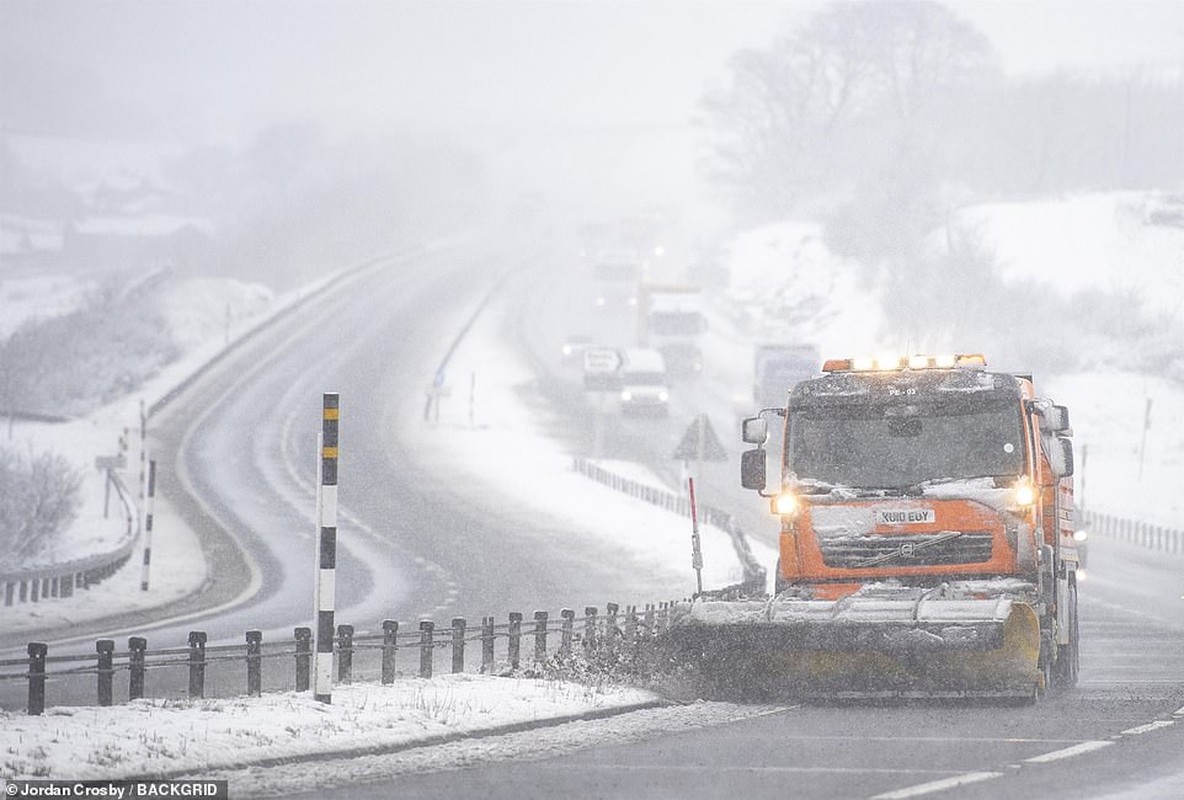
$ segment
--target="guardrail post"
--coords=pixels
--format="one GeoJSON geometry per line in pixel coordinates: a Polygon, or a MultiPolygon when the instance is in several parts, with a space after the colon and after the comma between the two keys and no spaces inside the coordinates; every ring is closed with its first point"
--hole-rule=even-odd
{"type": "Polygon", "coordinates": [[[561,609],[562,626],[561,641],[558,655],[562,659],[570,659],[573,634],[574,618],[575,614],[574,610],[570,609],[561,609]]]}
{"type": "Polygon", "coordinates": [[[534,660],[537,662],[545,661],[547,657],[548,611],[537,610],[534,612],[535,626],[535,645],[534,660]]]}
{"type": "Polygon", "coordinates": [[[144,637],[133,636],[128,639],[129,657],[129,700],[141,699],[144,695],[145,673],[145,666],[147,642],[144,637]]]}
{"type": "Polygon", "coordinates": [[[295,627],[294,631],[295,647],[295,691],[300,692],[308,691],[310,687],[310,677],[312,653],[311,646],[311,627],[295,627]]]}
{"type": "Polygon", "coordinates": [[[647,639],[651,639],[656,636],[655,623],[655,612],[653,603],[647,603],[645,606],[643,621],[643,638],[647,639]]]}
{"type": "Polygon", "coordinates": [[[606,606],[607,614],[605,635],[606,643],[606,648],[611,654],[614,650],[616,645],[615,639],[619,632],[617,625],[617,616],[619,609],[619,605],[615,603],[608,603],[606,606]]]}
{"type": "Polygon", "coordinates": [[[113,666],[114,640],[108,639],[99,639],[95,644],[97,655],[97,701],[99,706],[112,706],[113,690],[113,666]]]}
{"type": "Polygon", "coordinates": [[[258,630],[250,630],[245,633],[247,652],[246,658],[247,678],[247,696],[261,697],[262,669],[262,655],[261,651],[262,637],[262,632],[258,630]]]}
{"type": "Polygon", "coordinates": [[[494,618],[491,616],[485,616],[482,620],[482,631],[481,635],[482,645],[482,658],[481,673],[486,674],[492,672],[494,660],[494,651],[495,629],[494,618]]]}
{"type": "Polygon", "coordinates": [[[397,638],[399,623],[395,620],[383,620],[382,626],[384,635],[382,649],[381,683],[385,685],[393,683],[396,671],[397,638]]]}
{"type": "Polygon", "coordinates": [[[349,624],[339,624],[336,630],[337,634],[338,662],[338,683],[347,685],[352,683],[352,667],[353,645],[354,626],[349,624]]]}
{"type": "Polygon", "coordinates": [[[462,673],[464,670],[464,654],[465,642],[466,620],[462,617],[452,618],[452,662],[451,669],[452,673],[462,673]]]}
{"type": "Polygon", "coordinates": [[[40,715],[44,712],[45,702],[45,696],[47,644],[38,642],[32,642],[27,645],[27,651],[29,659],[28,670],[28,715],[40,715]]]}
{"type": "Polygon", "coordinates": [[[589,606],[585,608],[585,627],[583,645],[586,654],[590,653],[595,646],[597,629],[597,619],[598,611],[597,607],[589,606]]]}
{"type": "Polygon", "coordinates": [[[203,631],[191,631],[188,635],[189,656],[188,663],[189,674],[188,687],[188,694],[191,699],[199,699],[204,697],[205,661],[205,647],[207,640],[207,634],[203,631]]]}
{"type": "Polygon", "coordinates": [[[518,669],[520,661],[520,643],[522,614],[519,612],[510,612],[509,617],[509,627],[508,658],[512,669],[518,669]]]}
{"type": "Polygon", "coordinates": [[[431,678],[433,669],[434,621],[424,620],[418,624],[421,633],[420,650],[420,664],[419,677],[424,678],[431,678]]]}

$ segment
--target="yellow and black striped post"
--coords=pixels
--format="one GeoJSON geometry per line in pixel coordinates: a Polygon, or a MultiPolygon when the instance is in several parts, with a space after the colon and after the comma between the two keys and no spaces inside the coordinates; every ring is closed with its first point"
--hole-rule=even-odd
{"type": "Polygon", "coordinates": [[[150,565],[151,559],[152,537],[154,522],[154,508],[156,463],[154,459],[148,459],[147,496],[145,508],[144,542],[142,569],[141,590],[146,592],[149,587],[150,565]]]}
{"type": "Polygon", "coordinates": [[[331,703],[334,634],[335,580],[337,523],[339,394],[335,393],[323,393],[322,431],[320,438],[320,477],[318,503],[318,566],[315,590],[316,622],[315,657],[313,676],[313,691],[316,701],[331,703]]]}

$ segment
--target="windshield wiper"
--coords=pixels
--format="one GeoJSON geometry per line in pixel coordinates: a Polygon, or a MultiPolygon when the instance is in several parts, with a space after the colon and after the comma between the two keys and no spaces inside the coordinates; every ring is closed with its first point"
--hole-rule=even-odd
{"type": "Polygon", "coordinates": [[[919,543],[910,543],[912,547],[906,548],[903,544],[893,552],[878,556],[872,557],[856,563],[854,568],[866,568],[884,564],[903,556],[906,550],[912,555],[918,552],[963,536],[965,532],[959,531],[949,531],[919,543]]]}

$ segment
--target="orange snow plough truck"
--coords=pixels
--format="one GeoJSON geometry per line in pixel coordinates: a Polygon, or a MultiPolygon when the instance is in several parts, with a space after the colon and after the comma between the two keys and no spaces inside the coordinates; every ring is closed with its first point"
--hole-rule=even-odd
{"type": "Polygon", "coordinates": [[[706,592],[683,609],[672,633],[677,646],[725,680],[769,685],[800,694],[834,697],[917,696],[997,696],[1033,701],[1051,686],[1076,684],[1078,664],[1077,590],[1072,487],[1073,457],[1067,408],[1036,396],[1031,376],[988,371],[982,355],[826,361],[822,375],[791,387],[786,406],[766,409],[743,423],[742,439],[756,447],[742,454],[742,484],[768,498],[781,523],[774,596],[754,599],[706,592]],[[772,453],[765,449],[769,416],[784,417],[784,440],[772,453]],[[774,491],[766,491],[768,456],[780,460],[780,480],[774,491]]]}

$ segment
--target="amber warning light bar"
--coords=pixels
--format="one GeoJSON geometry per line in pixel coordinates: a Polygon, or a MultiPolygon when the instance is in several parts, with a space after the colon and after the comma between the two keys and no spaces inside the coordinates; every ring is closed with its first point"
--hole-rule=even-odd
{"type": "Polygon", "coordinates": [[[915,370],[926,369],[946,369],[987,366],[985,356],[981,354],[957,354],[933,356],[922,355],[904,356],[891,355],[872,358],[868,357],[861,357],[842,359],[827,359],[823,365],[823,371],[828,373],[845,372],[897,371],[907,369],[915,370]]]}

